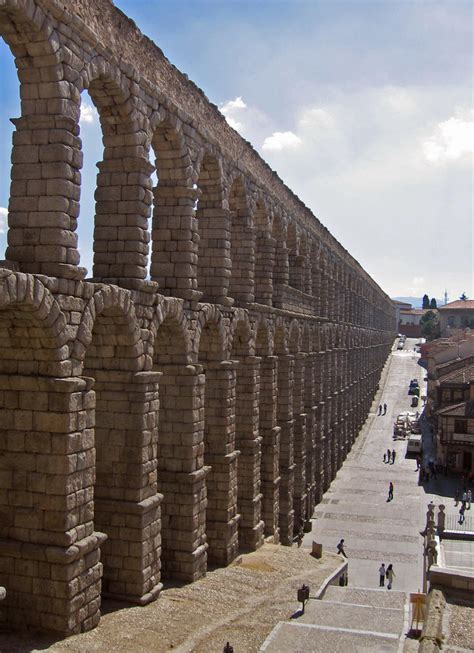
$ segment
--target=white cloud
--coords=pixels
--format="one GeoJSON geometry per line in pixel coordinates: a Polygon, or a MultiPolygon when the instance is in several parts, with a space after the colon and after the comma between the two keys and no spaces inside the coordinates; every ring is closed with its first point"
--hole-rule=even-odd
{"type": "Polygon", "coordinates": [[[336,121],[333,115],[328,110],[321,108],[312,108],[304,111],[299,122],[302,127],[317,128],[332,128],[336,127],[336,121]]]}
{"type": "Polygon", "coordinates": [[[474,110],[468,111],[462,110],[458,110],[455,115],[443,122],[438,123],[434,133],[428,140],[423,143],[423,152],[426,160],[432,163],[444,163],[459,159],[464,155],[468,155],[474,153],[474,110]]]}
{"type": "Polygon", "coordinates": [[[7,221],[8,211],[5,207],[0,207],[0,234],[2,234],[6,233],[7,229],[7,221]]]}
{"type": "Polygon", "coordinates": [[[411,295],[417,296],[420,292],[425,292],[426,286],[424,277],[418,276],[414,276],[411,281],[412,285],[409,289],[411,295]]]}
{"type": "Polygon", "coordinates": [[[98,114],[96,108],[92,105],[83,102],[81,107],[80,120],[80,124],[84,125],[85,124],[92,124],[98,121],[98,114]]]}
{"type": "Polygon", "coordinates": [[[248,107],[240,95],[233,100],[230,100],[226,102],[219,107],[220,112],[223,114],[230,126],[237,131],[241,131],[245,125],[241,122],[241,118],[242,112],[248,107]]]}
{"type": "Polygon", "coordinates": [[[383,108],[399,113],[408,115],[417,111],[416,94],[410,90],[406,88],[395,86],[388,86],[382,89],[380,101],[383,108]]]}
{"type": "Polygon", "coordinates": [[[261,148],[265,151],[281,151],[288,148],[292,149],[300,145],[302,142],[301,138],[291,131],[281,132],[277,131],[265,139],[261,148]]]}

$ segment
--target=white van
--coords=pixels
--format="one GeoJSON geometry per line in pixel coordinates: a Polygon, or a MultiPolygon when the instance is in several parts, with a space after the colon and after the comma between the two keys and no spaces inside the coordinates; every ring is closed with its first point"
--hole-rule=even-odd
{"type": "Polygon", "coordinates": [[[420,454],[422,451],[422,434],[410,434],[407,444],[407,454],[420,454]]]}

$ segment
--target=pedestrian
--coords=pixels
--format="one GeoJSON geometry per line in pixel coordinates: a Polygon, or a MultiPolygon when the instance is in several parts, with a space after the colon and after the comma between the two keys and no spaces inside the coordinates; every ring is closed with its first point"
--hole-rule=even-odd
{"type": "Polygon", "coordinates": [[[396,455],[396,452],[393,448],[392,453],[392,464],[394,464],[396,455]]]}
{"type": "Polygon", "coordinates": [[[386,463],[386,453],[384,453],[383,456],[383,462],[386,463]]]}
{"type": "Polygon", "coordinates": [[[389,487],[388,493],[388,497],[387,501],[392,501],[393,499],[394,486],[392,482],[390,482],[389,487]]]}
{"type": "Polygon", "coordinates": [[[386,572],[385,564],[383,563],[381,563],[381,565],[379,569],[379,587],[384,587],[385,578],[386,572]]]}
{"type": "Polygon", "coordinates": [[[417,471],[420,470],[421,466],[421,458],[418,454],[416,457],[416,461],[417,467],[416,469],[417,471]]]}
{"type": "Polygon", "coordinates": [[[382,406],[380,403],[378,410],[378,415],[380,416],[382,412],[382,406]]]}
{"type": "Polygon", "coordinates": [[[465,505],[463,502],[459,511],[459,515],[460,515],[459,519],[459,523],[461,526],[464,522],[465,518],[464,514],[465,512],[465,505]]]}
{"type": "Polygon", "coordinates": [[[455,507],[457,507],[459,502],[460,496],[460,490],[458,489],[456,489],[454,497],[455,503],[455,507]]]}
{"type": "Polygon", "coordinates": [[[337,546],[337,553],[343,555],[346,559],[347,557],[347,556],[344,549],[344,539],[341,539],[337,546]]]}
{"type": "Polygon", "coordinates": [[[385,415],[387,411],[387,405],[385,402],[383,405],[383,415],[385,415]]]}
{"type": "Polygon", "coordinates": [[[468,511],[471,507],[472,497],[472,491],[470,488],[467,493],[467,501],[468,503],[467,507],[468,511]]]}
{"type": "Polygon", "coordinates": [[[393,579],[395,576],[395,574],[393,570],[393,565],[389,564],[387,568],[386,575],[388,582],[387,589],[391,590],[393,581],[393,579]]]}
{"type": "Polygon", "coordinates": [[[467,500],[467,493],[465,490],[462,495],[462,505],[464,508],[464,509],[466,508],[467,500]]]}
{"type": "Polygon", "coordinates": [[[390,463],[391,457],[391,453],[390,449],[387,449],[387,462],[390,463]]]}

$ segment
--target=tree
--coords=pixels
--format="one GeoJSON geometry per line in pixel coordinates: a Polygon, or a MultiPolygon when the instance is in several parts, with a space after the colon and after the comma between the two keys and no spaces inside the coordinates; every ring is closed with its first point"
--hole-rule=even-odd
{"type": "Polygon", "coordinates": [[[428,340],[434,340],[440,336],[440,325],[438,315],[431,310],[428,310],[422,317],[420,321],[420,325],[423,338],[424,337],[428,340]]]}
{"type": "Polygon", "coordinates": [[[432,309],[437,309],[437,302],[435,298],[433,297],[430,302],[429,308],[432,309]]]}
{"type": "Polygon", "coordinates": [[[464,291],[460,297],[460,300],[465,301],[469,298],[468,297],[464,291]]]}
{"type": "Polygon", "coordinates": [[[426,294],[425,294],[422,299],[422,308],[425,309],[429,309],[430,307],[430,300],[428,295],[426,294]]]}

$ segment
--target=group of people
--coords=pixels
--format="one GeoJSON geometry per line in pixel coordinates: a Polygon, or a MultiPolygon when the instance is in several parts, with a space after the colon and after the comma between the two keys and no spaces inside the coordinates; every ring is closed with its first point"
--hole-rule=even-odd
{"type": "Polygon", "coordinates": [[[383,454],[383,462],[385,463],[394,464],[396,456],[396,452],[394,448],[391,452],[390,449],[387,449],[387,452],[383,454]]]}
{"type": "MultiPolygon", "coordinates": [[[[379,586],[384,588],[385,584],[385,580],[387,579],[387,589],[391,590],[395,573],[391,562],[386,568],[385,563],[381,563],[379,570],[379,586]]],[[[345,540],[341,539],[337,545],[337,552],[341,555],[346,558],[348,557],[345,551],[345,540]]],[[[392,493],[393,491],[393,485],[392,487],[392,493]]]]}
{"type": "Polygon", "coordinates": [[[455,506],[457,507],[461,499],[461,506],[459,510],[459,524],[463,524],[465,520],[465,513],[466,509],[470,511],[472,499],[472,493],[471,489],[467,490],[465,488],[461,496],[460,490],[456,490],[455,497],[455,506]]]}
{"type": "Polygon", "coordinates": [[[393,565],[390,563],[386,568],[384,563],[381,563],[379,570],[379,587],[385,587],[385,579],[388,579],[387,588],[389,591],[392,587],[393,580],[395,576],[394,570],[393,569],[393,565]]]}
{"type": "Polygon", "coordinates": [[[383,415],[385,415],[387,411],[387,404],[385,403],[384,402],[383,407],[380,403],[378,410],[378,416],[383,415]]]}

